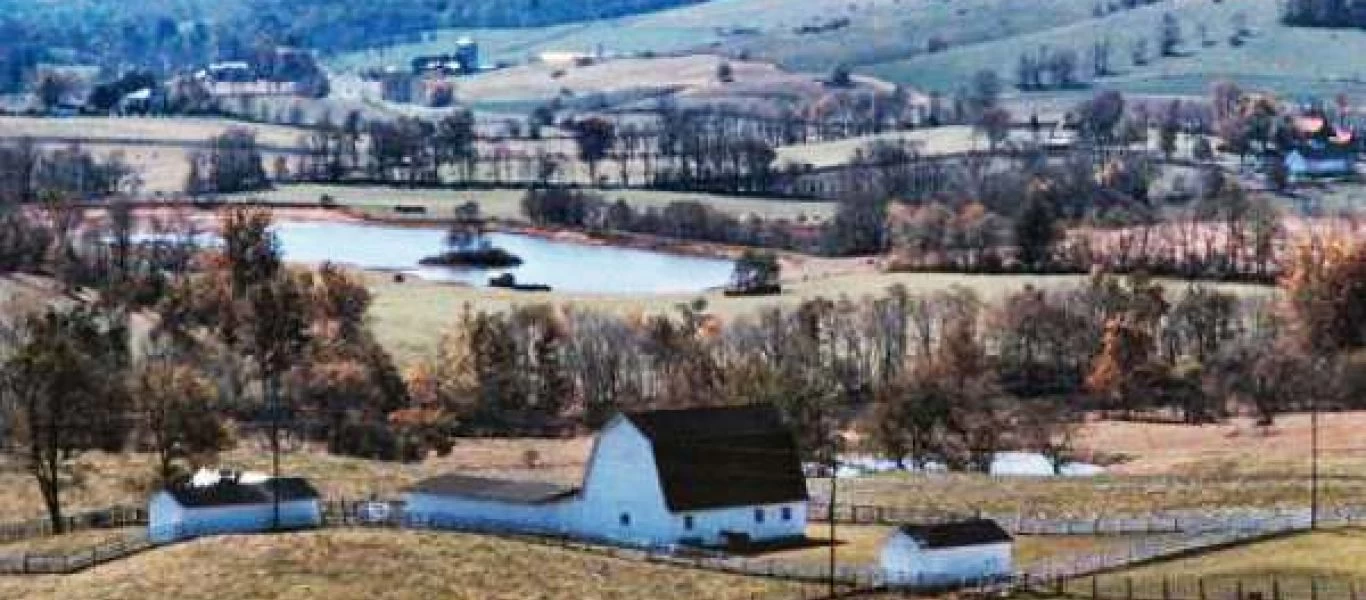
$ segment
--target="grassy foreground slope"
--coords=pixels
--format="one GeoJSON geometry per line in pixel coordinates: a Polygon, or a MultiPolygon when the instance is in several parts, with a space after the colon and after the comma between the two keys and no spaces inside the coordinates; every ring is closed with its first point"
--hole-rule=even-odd
{"type": "Polygon", "coordinates": [[[118,600],[252,598],[325,598],[329,600],[414,599],[440,598],[455,600],[521,599],[678,600],[701,598],[716,600],[784,599],[802,595],[797,584],[667,567],[484,537],[447,533],[387,531],[330,531],[280,535],[208,538],[139,555],[67,577],[0,578],[0,600],[118,600]]]}

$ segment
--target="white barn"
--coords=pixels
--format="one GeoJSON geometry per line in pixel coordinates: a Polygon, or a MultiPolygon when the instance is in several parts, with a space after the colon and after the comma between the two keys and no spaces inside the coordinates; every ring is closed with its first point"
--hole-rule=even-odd
{"type": "Polygon", "coordinates": [[[993,520],[977,519],[962,522],[931,525],[903,525],[890,535],[884,544],[880,557],[881,571],[887,583],[896,586],[937,586],[987,580],[1007,576],[1012,573],[1013,538],[993,520]]]}
{"type": "Polygon", "coordinates": [[[550,533],[643,546],[662,546],[680,544],[711,546],[761,544],[804,537],[808,496],[795,441],[772,406],[751,406],[643,412],[618,415],[605,426],[596,439],[581,486],[576,488],[537,483],[504,481],[449,475],[421,482],[407,494],[407,515],[415,524],[486,527],[537,533],[550,533]]]}
{"type": "Polygon", "coordinates": [[[227,473],[210,481],[198,475],[193,482],[169,487],[158,492],[149,500],[148,519],[149,538],[155,542],[171,542],[203,535],[231,533],[246,533],[266,531],[275,527],[275,497],[279,496],[279,528],[298,529],[321,526],[322,518],[318,492],[303,478],[244,480],[240,474],[227,473]]]}

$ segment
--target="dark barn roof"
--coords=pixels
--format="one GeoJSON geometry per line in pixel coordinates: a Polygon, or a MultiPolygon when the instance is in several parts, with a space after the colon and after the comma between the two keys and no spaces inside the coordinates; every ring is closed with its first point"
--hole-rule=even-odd
{"type": "Polygon", "coordinates": [[[809,499],[795,439],[773,406],[756,406],[708,408],[627,413],[626,417],[650,441],[667,507],[673,512],[801,501],[809,499]]]}
{"type": "Polygon", "coordinates": [[[1013,537],[994,521],[985,519],[974,519],[961,522],[929,525],[903,525],[899,528],[900,532],[914,539],[922,548],[933,549],[958,547],[999,543],[1012,541],[1013,537]]]}
{"type": "Polygon", "coordinates": [[[281,502],[315,499],[319,497],[317,490],[304,478],[288,478],[270,479],[260,483],[241,483],[230,480],[224,480],[209,486],[172,486],[165,490],[181,505],[187,507],[206,507],[273,503],[277,491],[281,502]]]}
{"type": "Polygon", "coordinates": [[[525,504],[538,504],[550,502],[574,495],[577,491],[576,488],[541,482],[506,480],[449,474],[423,480],[410,490],[415,493],[525,504]]]}

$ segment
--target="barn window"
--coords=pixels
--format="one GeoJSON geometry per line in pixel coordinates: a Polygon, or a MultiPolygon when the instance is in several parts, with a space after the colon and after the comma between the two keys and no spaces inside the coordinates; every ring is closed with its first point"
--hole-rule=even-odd
{"type": "Polygon", "coordinates": [[[694,517],[691,515],[684,515],[684,528],[689,531],[693,530],[694,526],[694,517]]]}
{"type": "Polygon", "coordinates": [[[621,526],[630,526],[631,522],[631,518],[629,513],[621,513],[619,517],[619,521],[621,526]]]}
{"type": "Polygon", "coordinates": [[[755,523],[763,523],[765,518],[764,509],[756,509],[754,513],[755,523]]]}
{"type": "Polygon", "coordinates": [[[787,506],[781,507],[781,517],[783,521],[790,521],[792,518],[792,508],[787,506]]]}

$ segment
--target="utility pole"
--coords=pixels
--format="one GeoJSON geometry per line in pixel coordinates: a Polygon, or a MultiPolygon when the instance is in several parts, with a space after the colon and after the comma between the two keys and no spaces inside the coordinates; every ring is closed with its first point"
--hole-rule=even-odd
{"type": "Polygon", "coordinates": [[[280,495],[281,491],[280,474],[280,442],[279,438],[280,428],[280,412],[277,380],[275,375],[271,374],[266,376],[264,383],[267,387],[268,404],[271,415],[270,420],[271,424],[272,478],[270,484],[272,491],[272,529],[276,530],[280,529],[280,495]]]}
{"type": "Polygon", "coordinates": [[[829,463],[830,475],[830,496],[828,510],[829,540],[829,566],[828,593],[831,598],[836,597],[836,575],[837,549],[836,526],[837,470],[838,464],[834,452],[834,445],[832,441],[832,448],[831,459],[829,463]]]}
{"type": "Polygon", "coordinates": [[[830,485],[830,492],[828,504],[828,518],[829,534],[828,547],[829,551],[828,560],[828,593],[831,598],[836,596],[837,541],[836,530],[837,526],[836,511],[838,483],[838,469],[839,435],[831,423],[827,422],[824,426],[826,431],[826,442],[829,448],[828,466],[830,485]]]}
{"type": "Polygon", "coordinates": [[[1315,531],[1318,527],[1319,505],[1319,487],[1318,483],[1319,473],[1319,433],[1318,429],[1319,413],[1317,394],[1311,400],[1311,498],[1310,529],[1315,531]]]}

